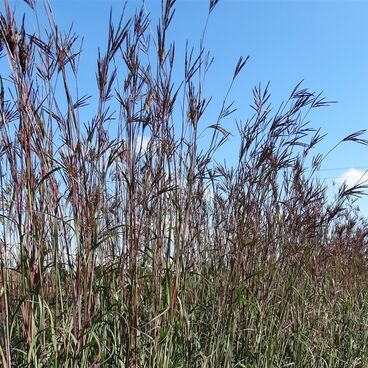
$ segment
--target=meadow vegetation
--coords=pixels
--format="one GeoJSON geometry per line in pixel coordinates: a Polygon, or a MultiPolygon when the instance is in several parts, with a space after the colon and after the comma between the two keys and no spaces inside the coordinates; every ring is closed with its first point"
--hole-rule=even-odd
{"type": "MultiPolygon", "coordinates": [[[[120,22],[107,21],[109,40],[99,53],[91,78],[96,77],[98,93],[93,100],[79,93],[85,89],[78,81],[79,58],[83,58],[80,39],[73,31],[64,32],[54,23],[51,9],[47,4],[48,28],[37,31],[5,1],[0,19],[0,40],[3,58],[8,60],[8,70],[1,70],[0,111],[0,366],[6,367],[158,367],[162,368],[293,367],[368,367],[368,314],[367,223],[354,208],[354,198],[363,193],[365,185],[342,186],[334,201],[327,197],[327,187],[315,177],[325,156],[317,151],[324,134],[309,125],[306,114],[329,104],[323,97],[297,85],[279,108],[271,108],[269,86],[253,88],[253,115],[237,122],[237,133],[240,143],[235,165],[225,165],[218,152],[232,139],[223,121],[230,121],[235,107],[226,97],[218,109],[217,119],[209,125],[203,118],[211,98],[203,95],[205,75],[212,62],[200,34],[198,48],[187,47],[181,80],[174,79],[177,58],[169,30],[175,29],[174,0],[163,1],[161,19],[155,24],[142,8],[132,15],[123,14],[120,22]],[[86,118],[86,107],[94,116],[86,118]]],[[[342,139],[338,144],[366,144],[362,130],[342,139]]],[[[228,80],[231,85],[246,68],[247,58],[240,58],[228,80]]],[[[43,8],[40,4],[27,0],[30,14],[43,8]]],[[[218,1],[210,0],[208,16],[214,11],[218,1]]]]}

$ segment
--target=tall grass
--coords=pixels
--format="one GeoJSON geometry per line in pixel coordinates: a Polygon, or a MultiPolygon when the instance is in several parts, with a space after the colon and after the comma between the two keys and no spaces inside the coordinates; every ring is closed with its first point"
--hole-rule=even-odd
{"type": "MultiPolygon", "coordinates": [[[[29,33],[26,17],[19,24],[9,2],[5,0],[0,22],[1,47],[9,62],[9,70],[1,75],[0,112],[0,250],[1,254],[0,327],[0,360],[3,367],[324,367],[368,367],[367,240],[367,224],[352,208],[353,197],[362,193],[365,185],[342,186],[334,202],[329,201],[325,186],[315,178],[324,156],[313,152],[324,136],[311,128],[305,118],[309,111],[326,106],[329,102],[298,85],[278,110],[271,109],[269,88],[254,87],[253,116],[238,125],[240,144],[237,162],[229,168],[219,162],[219,148],[229,143],[229,133],[223,125],[224,118],[229,119],[234,108],[225,97],[214,124],[207,126],[202,121],[210,99],[203,95],[204,78],[211,62],[201,39],[198,53],[187,47],[182,80],[173,80],[176,56],[174,43],[168,41],[174,13],[174,0],[163,1],[161,20],[155,25],[142,8],[129,18],[125,13],[115,26],[110,18],[107,46],[98,55],[96,72],[98,91],[93,118],[86,121],[84,108],[89,102],[88,96],[79,95],[78,72],[79,58],[83,56],[77,34],[61,32],[53,20],[50,5],[45,6],[48,17],[48,32],[29,33]],[[207,143],[199,137],[204,130],[212,132],[207,143]]],[[[232,85],[245,66],[248,58],[240,58],[229,81],[232,85]]],[[[341,140],[366,144],[361,130],[341,140]]],[[[37,14],[40,6],[27,0],[31,10],[37,14]]],[[[210,0],[209,16],[218,2],[210,0]]]]}

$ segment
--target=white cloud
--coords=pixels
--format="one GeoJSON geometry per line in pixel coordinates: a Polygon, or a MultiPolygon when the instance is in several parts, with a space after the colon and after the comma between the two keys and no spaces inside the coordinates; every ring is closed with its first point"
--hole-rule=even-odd
{"type": "Polygon", "coordinates": [[[204,194],[207,201],[212,201],[214,198],[214,191],[212,186],[210,185],[209,185],[205,188],[205,192],[204,194]]]}
{"type": "MultiPolygon", "coordinates": [[[[356,184],[360,184],[367,185],[368,183],[368,173],[364,170],[359,170],[354,168],[350,168],[342,174],[339,178],[338,184],[345,182],[348,188],[350,188],[356,184]]],[[[366,216],[368,215],[368,196],[363,196],[356,199],[355,204],[359,207],[361,215],[366,216]]],[[[368,190],[364,190],[365,193],[368,194],[368,190]]]]}
{"type": "Polygon", "coordinates": [[[368,179],[368,174],[366,171],[360,170],[354,168],[350,168],[341,175],[340,180],[341,183],[345,182],[348,187],[352,187],[357,184],[364,184],[368,179]]]}
{"type": "Polygon", "coordinates": [[[146,151],[147,148],[151,138],[149,137],[143,136],[143,137],[139,139],[139,143],[140,145],[140,140],[142,140],[142,151],[146,151]]]}

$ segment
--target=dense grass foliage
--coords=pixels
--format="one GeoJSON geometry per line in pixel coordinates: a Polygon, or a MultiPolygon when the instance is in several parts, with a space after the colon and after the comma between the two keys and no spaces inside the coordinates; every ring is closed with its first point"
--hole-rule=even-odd
{"type": "MultiPolygon", "coordinates": [[[[155,25],[142,9],[130,18],[124,13],[119,24],[109,23],[109,40],[97,57],[96,71],[98,94],[94,101],[78,94],[85,89],[78,82],[78,65],[81,54],[80,40],[72,31],[65,33],[55,25],[49,6],[47,32],[19,19],[6,0],[0,20],[0,39],[3,57],[8,59],[9,70],[1,72],[0,115],[0,364],[4,367],[293,367],[368,367],[367,224],[353,209],[353,199],[365,186],[342,187],[334,202],[329,201],[325,187],[315,178],[324,156],[313,151],[324,136],[307,125],[306,114],[329,103],[298,85],[280,108],[271,108],[269,88],[254,87],[253,116],[237,123],[240,142],[236,164],[225,166],[218,149],[234,142],[224,125],[235,108],[226,96],[212,125],[203,124],[209,99],[203,96],[203,80],[212,61],[199,38],[199,49],[187,48],[181,80],[174,80],[176,55],[169,31],[175,28],[174,0],[163,2],[161,20],[155,25]]],[[[229,81],[232,86],[248,60],[241,57],[229,81]]],[[[359,131],[341,140],[367,144],[359,131]]],[[[27,1],[31,14],[43,9],[33,1],[27,1]]],[[[218,2],[211,0],[209,5],[209,17],[218,2]]]]}

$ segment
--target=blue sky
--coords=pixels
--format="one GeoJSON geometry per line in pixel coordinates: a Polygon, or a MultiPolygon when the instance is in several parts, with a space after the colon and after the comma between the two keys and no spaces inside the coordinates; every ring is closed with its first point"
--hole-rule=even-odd
{"type": "MultiPolygon", "coordinates": [[[[250,56],[250,60],[232,91],[230,99],[235,99],[238,110],[230,120],[226,121],[226,129],[236,132],[234,118],[245,121],[250,115],[249,105],[252,101],[252,87],[260,82],[264,85],[269,81],[274,109],[284,100],[299,81],[304,80],[303,86],[324,94],[328,100],[335,100],[337,104],[316,111],[309,116],[313,127],[320,128],[329,135],[319,147],[319,151],[326,152],[342,138],[354,131],[368,128],[366,107],[368,103],[368,23],[366,19],[368,12],[368,1],[309,1],[275,1],[220,0],[209,21],[204,44],[214,58],[214,63],[207,76],[206,93],[214,98],[209,108],[209,116],[215,116],[226,91],[239,56],[250,56]]],[[[84,36],[84,50],[81,61],[81,84],[87,92],[95,88],[95,61],[98,47],[105,44],[107,36],[107,22],[111,6],[117,16],[125,1],[109,0],[50,0],[56,21],[61,27],[67,29],[72,22],[76,31],[84,36]]],[[[197,47],[208,10],[209,0],[178,0],[171,35],[176,40],[178,61],[183,59],[185,41],[197,47]]],[[[335,150],[324,162],[320,176],[329,182],[342,176],[353,177],[368,167],[368,148],[347,143],[335,150]]],[[[155,20],[159,17],[160,1],[146,0],[146,7],[155,20]]],[[[131,14],[142,1],[129,0],[126,14],[131,14]]],[[[12,0],[12,4],[16,3],[19,11],[24,8],[23,2],[12,0]]],[[[368,214],[368,200],[361,205],[368,214]]],[[[228,155],[236,155],[229,150],[228,155]]]]}

